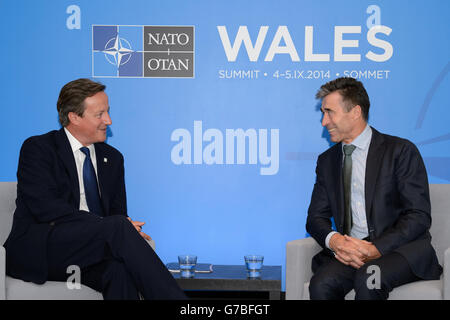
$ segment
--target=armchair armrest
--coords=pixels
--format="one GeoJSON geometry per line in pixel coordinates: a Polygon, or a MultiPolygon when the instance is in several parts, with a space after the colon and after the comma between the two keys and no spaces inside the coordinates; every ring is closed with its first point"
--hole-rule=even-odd
{"type": "Polygon", "coordinates": [[[6,273],[5,275],[6,269],[6,252],[4,247],[2,246],[0,246],[0,300],[5,300],[6,298],[6,287],[5,283],[6,279],[6,273]]]}
{"type": "Polygon", "coordinates": [[[320,246],[313,238],[309,237],[307,238],[298,240],[294,240],[287,243],[286,248],[286,300],[299,300],[303,298],[304,283],[309,281],[312,276],[311,263],[313,256],[322,250],[320,246]]]}
{"type": "Polygon", "coordinates": [[[444,253],[443,277],[443,296],[444,300],[450,300],[450,248],[447,248],[444,253]]]}

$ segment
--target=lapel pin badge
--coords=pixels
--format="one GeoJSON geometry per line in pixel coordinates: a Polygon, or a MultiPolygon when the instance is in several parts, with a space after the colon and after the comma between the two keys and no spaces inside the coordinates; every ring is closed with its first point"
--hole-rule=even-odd
{"type": "Polygon", "coordinates": [[[104,163],[107,163],[108,160],[105,156],[104,161],[104,163]]]}

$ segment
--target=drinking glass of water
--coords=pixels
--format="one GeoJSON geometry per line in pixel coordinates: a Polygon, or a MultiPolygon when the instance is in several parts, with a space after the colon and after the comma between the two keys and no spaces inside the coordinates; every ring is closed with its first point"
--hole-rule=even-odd
{"type": "Polygon", "coordinates": [[[185,278],[189,278],[194,277],[195,273],[195,269],[197,262],[197,256],[195,255],[179,255],[178,258],[179,265],[180,271],[180,277],[185,278]]]}
{"type": "Polygon", "coordinates": [[[247,274],[248,278],[260,278],[261,274],[261,270],[263,265],[264,256],[260,255],[246,255],[244,257],[247,270],[247,274]]]}

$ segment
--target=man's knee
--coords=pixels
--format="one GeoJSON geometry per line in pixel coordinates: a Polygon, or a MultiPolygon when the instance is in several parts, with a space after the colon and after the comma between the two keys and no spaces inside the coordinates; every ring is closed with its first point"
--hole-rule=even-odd
{"type": "Polygon", "coordinates": [[[127,217],[123,215],[110,215],[112,216],[108,216],[103,219],[105,221],[110,221],[111,223],[120,224],[126,223],[130,223],[127,217]]]}
{"type": "Polygon", "coordinates": [[[134,229],[134,228],[126,216],[120,215],[111,215],[113,216],[108,216],[102,219],[102,222],[105,227],[105,229],[107,229],[111,231],[116,231],[119,229],[123,229],[125,226],[125,229],[130,229],[128,228],[134,229]]]}
{"type": "Polygon", "coordinates": [[[140,237],[136,230],[130,221],[125,216],[119,215],[114,215],[103,218],[100,226],[98,232],[99,232],[98,236],[103,239],[109,248],[112,255],[116,258],[121,257],[120,251],[126,250],[126,246],[132,245],[129,242],[140,237]]]}

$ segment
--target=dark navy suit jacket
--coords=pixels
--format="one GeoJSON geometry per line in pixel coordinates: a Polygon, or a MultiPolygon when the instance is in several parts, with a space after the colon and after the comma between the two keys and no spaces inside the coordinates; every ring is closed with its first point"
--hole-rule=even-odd
{"type": "MultiPolygon", "coordinates": [[[[431,223],[431,212],[428,181],[425,167],[421,156],[415,145],[407,140],[383,134],[372,128],[373,132],[366,163],[365,186],[365,206],[370,240],[375,245],[382,255],[394,251],[400,253],[408,262],[413,272],[422,279],[438,279],[442,271],[431,243],[431,237],[429,230],[431,223]]],[[[317,162],[316,173],[316,179],[308,212],[306,228],[309,233],[325,250],[319,254],[331,253],[325,246],[325,238],[332,230],[331,218],[333,218],[338,232],[343,234],[344,212],[343,190],[341,174],[342,168],[342,145],[338,143],[320,155],[317,162]]]]}
{"type": "MultiPolygon", "coordinates": [[[[28,281],[42,283],[46,281],[48,273],[46,247],[47,238],[54,225],[71,219],[84,220],[88,223],[93,219],[102,218],[89,212],[79,210],[80,194],[78,177],[72,149],[63,128],[58,131],[52,131],[43,135],[30,137],[23,143],[20,154],[17,176],[18,181],[16,206],[11,233],[5,243],[6,253],[6,271],[8,275],[28,281]]],[[[127,215],[125,186],[124,179],[124,160],[122,155],[119,151],[105,143],[96,143],[95,147],[97,163],[97,173],[104,215],[127,215]]]]}

